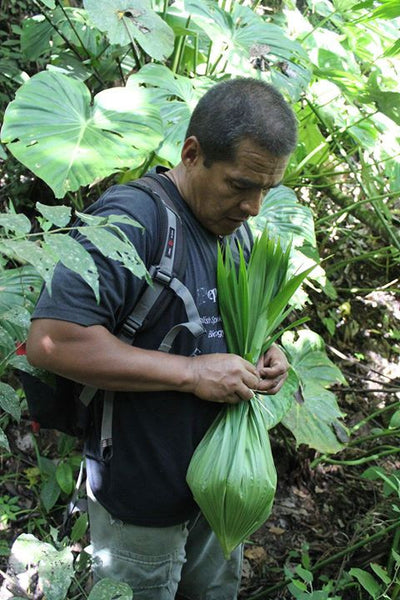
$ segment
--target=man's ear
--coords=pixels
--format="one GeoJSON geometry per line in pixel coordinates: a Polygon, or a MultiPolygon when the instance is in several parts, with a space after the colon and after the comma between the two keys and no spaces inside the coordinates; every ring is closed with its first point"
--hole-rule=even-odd
{"type": "Polygon", "coordinates": [[[181,160],[185,167],[189,167],[194,166],[198,164],[199,160],[203,160],[203,156],[200,145],[197,138],[194,136],[189,136],[184,142],[182,149],[181,156],[181,160]]]}

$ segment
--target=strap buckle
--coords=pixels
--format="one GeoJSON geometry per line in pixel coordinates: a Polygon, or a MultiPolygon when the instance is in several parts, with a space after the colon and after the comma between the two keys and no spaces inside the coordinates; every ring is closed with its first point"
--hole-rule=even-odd
{"type": "Polygon", "coordinates": [[[170,284],[173,278],[172,274],[168,272],[164,271],[160,265],[156,265],[158,266],[152,266],[149,271],[150,275],[153,280],[162,284],[167,287],[171,285],[170,284]]]}
{"type": "Polygon", "coordinates": [[[123,334],[133,338],[135,337],[136,333],[141,326],[142,324],[131,315],[126,319],[121,329],[121,331],[123,334]]]}

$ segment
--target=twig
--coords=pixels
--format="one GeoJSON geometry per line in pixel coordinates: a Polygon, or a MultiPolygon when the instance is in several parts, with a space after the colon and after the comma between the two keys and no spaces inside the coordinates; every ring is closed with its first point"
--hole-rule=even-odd
{"type": "Polygon", "coordinates": [[[32,596],[28,594],[19,584],[15,577],[12,577],[7,573],[1,570],[0,569],[0,574],[7,582],[6,587],[13,595],[20,596],[29,600],[32,600],[32,596]]]}

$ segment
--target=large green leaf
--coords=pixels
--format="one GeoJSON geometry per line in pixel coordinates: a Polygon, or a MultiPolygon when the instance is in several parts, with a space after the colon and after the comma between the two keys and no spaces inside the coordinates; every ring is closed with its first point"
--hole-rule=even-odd
{"type": "Polygon", "coordinates": [[[257,67],[257,61],[260,68],[264,68],[263,77],[271,80],[272,84],[282,91],[286,91],[293,101],[297,100],[301,94],[306,88],[310,80],[311,74],[308,68],[309,60],[303,48],[299,43],[288,38],[281,27],[267,22],[250,8],[235,2],[232,13],[232,17],[235,25],[235,42],[237,46],[242,48],[250,53],[250,57],[253,65],[257,67]]]}
{"type": "Polygon", "coordinates": [[[263,76],[271,80],[279,88],[287,91],[295,100],[305,88],[309,80],[310,75],[308,71],[296,61],[300,60],[305,61],[306,55],[300,45],[286,37],[281,28],[267,22],[248,7],[234,2],[229,13],[220,8],[215,0],[185,0],[184,5],[186,12],[191,15],[191,26],[196,25],[207,35],[212,42],[212,60],[223,70],[234,75],[256,75],[255,67],[259,64],[260,70],[265,69],[263,76]]]}
{"type": "Polygon", "coordinates": [[[135,74],[130,77],[127,83],[127,89],[132,85],[144,84],[153,87],[152,94],[152,102],[159,107],[165,130],[165,137],[157,152],[158,156],[174,165],[180,161],[180,153],[191,114],[196,104],[207,88],[214,83],[206,77],[198,78],[190,78],[175,74],[166,66],[151,63],[144,66],[135,74]]]}
{"type": "Polygon", "coordinates": [[[174,44],[174,33],[164,20],[151,8],[150,0],[84,0],[84,6],[88,12],[92,21],[101,31],[105,31],[112,44],[126,45],[135,40],[147,54],[160,61],[166,60],[173,50],[174,44]]]}
{"type": "Polygon", "coordinates": [[[102,178],[124,167],[132,168],[142,163],[146,153],[155,149],[162,138],[162,125],[158,110],[151,104],[146,90],[119,88],[105,90],[96,95],[92,104],[88,88],[81,82],[56,72],[41,72],[33,77],[18,90],[15,100],[9,104],[5,113],[2,138],[16,158],[51,186],[57,198],[62,198],[67,191],[74,191],[98,178],[102,178]]]}
{"type": "MultiPolygon", "coordinates": [[[[96,56],[105,50],[108,43],[105,37],[92,23],[86,10],[80,8],[70,7],[64,7],[63,9],[57,8],[53,13],[53,20],[60,34],[55,34],[53,38],[55,44],[65,46],[65,39],[76,47],[80,47],[85,49],[85,55],[88,51],[90,55],[96,56]]],[[[98,61],[95,62],[97,67],[98,61]]]]}
{"type": "Polygon", "coordinates": [[[25,59],[31,61],[35,60],[50,50],[50,41],[54,32],[54,29],[51,23],[45,19],[44,15],[36,15],[34,16],[23,20],[22,25],[22,30],[20,39],[21,43],[21,49],[25,59]]]}
{"type": "Polygon", "coordinates": [[[67,50],[56,51],[52,52],[51,61],[46,67],[48,71],[52,72],[52,71],[61,73],[82,81],[86,81],[93,74],[89,64],[81,62],[71,50],[67,49],[67,50]]]}
{"type": "Polygon", "coordinates": [[[305,329],[296,333],[290,332],[285,333],[283,337],[282,342],[291,359],[290,361],[291,365],[295,370],[301,382],[309,381],[319,385],[325,388],[335,383],[347,383],[339,368],[327,357],[325,350],[325,345],[323,340],[317,333],[307,329],[305,329]]]}
{"type": "Polygon", "coordinates": [[[35,60],[47,52],[53,51],[59,46],[65,46],[66,42],[78,48],[83,48],[92,55],[100,54],[106,43],[105,37],[92,24],[86,11],[75,7],[64,7],[63,9],[57,8],[51,14],[51,22],[41,14],[26,19],[22,22],[21,43],[21,49],[26,59],[35,60]],[[52,39],[52,45],[49,44],[52,39]]]}
{"type": "Polygon", "coordinates": [[[15,574],[25,573],[28,567],[34,564],[38,565],[39,583],[44,595],[47,600],[65,600],[74,573],[73,566],[73,555],[69,547],[58,550],[50,544],[39,540],[31,534],[21,534],[15,541],[12,547],[10,559],[10,566],[15,574]]]}
{"type": "Polygon", "coordinates": [[[282,336],[282,344],[289,357],[289,361],[299,380],[302,394],[283,418],[282,422],[294,435],[298,445],[303,443],[322,452],[332,453],[337,452],[343,447],[338,440],[336,433],[345,431],[339,420],[343,416],[337,404],[336,397],[327,387],[335,383],[346,383],[340,370],[330,361],[325,352],[323,340],[318,334],[309,330],[302,330],[297,333],[287,332],[282,336]]]}
{"type": "Polygon", "coordinates": [[[307,37],[304,43],[304,47],[309,50],[309,56],[315,66],[315,74],[330,81],[334,81],[341,89],[346,94],[355,95],[364,89],[364,82],[355,56],[353,52],[347,50],[340,35],[330,30],[321,28],[315,31],[307,37]]]}
{"type": "Polygon", "coordinates": [[[276,394],[259,396],[258,401],[264,406],[265,419],[269,430],[274,427],[279,423],[280,423],[295,401],[295,394],[299,387],[299,381],[296,374],[292,368],[289,371],[288,377],[283,386],[276,394]]]}
{"type": "MultiPolygon", "coordinates": [[[[92,289],[98,302],[99,300],[99,278],[97,268],[92,257],[83,247],[80,243],[68,235],[62,234],[49,234],[44,236],[45,245],[50,248],[62,263],[69,269],[79,274],[92,289]]],[[[100,235],[103,236],[107,232],[101,231],[100,235]]]]}
{"type": "Polygon", "coordinates": [[[275,188],[271,189],[264,199],[259,215],[252,220],[256,228],[262,231],[266,226],[272,237],[279,237],[286,242],[293,239],[293,246],[302,246],[305,240],[315,247],[315,237],[313,215],[311,210],[307,207],[300,204],[294,192],[283,184],[275,188]]]}

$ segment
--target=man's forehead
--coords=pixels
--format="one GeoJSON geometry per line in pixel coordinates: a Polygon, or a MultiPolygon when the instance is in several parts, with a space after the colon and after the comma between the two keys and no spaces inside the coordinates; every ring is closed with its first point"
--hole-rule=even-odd
{"type": "MultiPolygon", "coordinates": [[[[254,188],[258,188],[263,187],[264,184],[247,177],[239,176],[232,176],[231,179],[234,183],[244,188],[248,188],[249,189],[254,188]]],[[[268,187],[273,188],[277,187],[281,185],[282,179],[277,182],[272,183],[268,182],[268,187]]]]}

